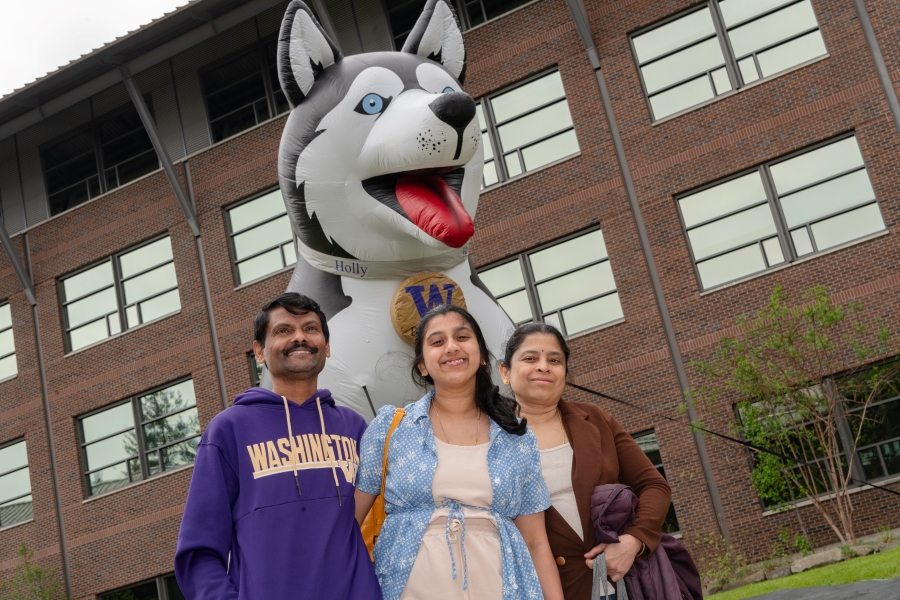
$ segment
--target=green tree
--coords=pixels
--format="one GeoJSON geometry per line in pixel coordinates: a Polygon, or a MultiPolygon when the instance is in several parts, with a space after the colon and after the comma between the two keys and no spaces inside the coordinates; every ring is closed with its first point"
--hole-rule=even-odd
{"type": "Polygon", "coordinates": [[[55,569],[45,569],[32,562],[34,552],[29,552],[24,544],[17,550],[22,561],[15,569],[12,577],[5,581],[0,581],[0,600],[57,600],[63,597],[62,586],[55,569]]]}
{"type": "Polygon", "coordinates": [[[896,347],[890,333],[880,320],[866,316],[858,301],[835,306],[824,287],[815,287],[808,291],[801,306],[790,306],[788,295],[778,285],[763,309],[738,319],[739,336],[723,338],[712,361],[694,363],[705,382],[691,394],[718,407],[724,402],[735,404],[733,431],[748,441],[794,460],[788,461],[768,453],[755,454],[751,481],[759,494],[766,502],[782,507],[798,499],[807,498],[843,544],[855,544],[854,507],[849,491],[863,475],[855,452],[862,433],[871,420],[866,411],[872,402],[895,392],[900,361],[884,361],[896,347]]]}

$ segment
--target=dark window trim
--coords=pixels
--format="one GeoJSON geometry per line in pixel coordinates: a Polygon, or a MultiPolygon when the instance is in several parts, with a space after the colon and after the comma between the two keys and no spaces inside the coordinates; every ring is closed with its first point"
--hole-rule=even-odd
{"type": "MultiPolygon", "coordinates": [[[[656,439],[661,461],[658,465],[651,463],[658,473],[659,473],[661,469],[665,470],[665,466],[661,456],[662,452],[660,443],[659,442],[659,437],[656,432],[655,428],[649,428],[629,435],[637,444],[637,438],[652,434],[656,439]]],[[[678,527],[677,531],[665,532],[671,535],[676,535],[682,533],[681,523],[678,521],[677,512],[674,506],[674,501],[670,499],[670,505],[669,510],[675,518],[678,527]]],[[[663,473],[660,473],[664,478],[667,482],[667,479],[663,473]]],[[[666,518],[668,520],[668,512],[666,518]]]]}
{"type": "Polygon", "coordinates": [[[139,586],[146,585],[152,582],[156,582],[157,588],[158,600],[172,600],[169,595],[166,583],[169,579],[175,580],[175,573],[171,572],[123,586],[100,593],[96,597],[102,599],[112,594],[127,591],[139,586]]]}
{"type": "MultiPolygon", "coordinates": [[[[814,239],[810,235],[810,240],[813,244],[813,252],[799,256],[795,253],[791,239],[791,234],[780,203],[781,198],[834,179],[839,176],[865,169],[874,190],[875,186],[870,174],[869,165],[855,130],[848,130],[821,141],[812,143],[770,160],[761,162],[754,166],[673,195],[681,229],[689,254],[696,279],[702,293],[730,286],[748,277],[759,276],[774,269],[792,265],[829,251],[833,248],[819,250],[815,245],[814,239]],[[768,265],[762,270],[709,287],[704,287],[701,279],[697,261],[688,236],[689,231],[727,217],[731,212],[688,227],[682,213],[680,201],[685,198],[755,172],[758,172],[766,194],[766,202],[772,212],[776,232],[785,261],[774,265],[768,265]],[[783,195],[778,195],[769,171],[771,167],[791,159],[852,137],[856,138],[863,160],[863,166],[823,179],[783,195]]],[[[841,209],[837,212],[817,217],[803,225],[796,225],[794,229],[806,227],[832,217],[873,204],[877,205],[884,221],[884,212],[877,192],[874,200],[841,209]]],[[[754,245],[761,245],[768,237],[763,240],[759,240],[730,248],[702,258],[699,262],[710,260],[720,255],[754,245]]],[[[750,205],[734,211],[734,215],[754,207],[763,205],[761,200],[757,205],[750,205]]],[[[763,250],[764,261],[768,264],[768,258],[763,250]]],[[[855,240],[849,240],[847,244],[852,244],[855,240]]]]}
{"type": "MultiPolygon", "coordinates": [[[[13,341],[15,338],[14,327],[14,323],[12,320],[12,315],[11,304],[9,299],[0,300],[0,308],[6,306],[10,306],[10,323],[9,327],[5,328],[0,328],[0,333],[3,333],[7,331],[13,331],[13,341]]],[[[0,360],[7,358],[16,354],[15,342],[13,342],[13,348],[12,352],[5,354],[0,354],[0,360]]],[[[0,445],[0,450],[4,447],[1,443],[0,445]]]]}
{"type": "MultiPolygon", "coordinates": [[[[45,142],[39,145],[38,150],[48,214],[51,214],[50,193],[47,177],[48,169],[44,160],[44,151],[48,148],[85,132],[90,132],[93,143],[92,152],[94,156],[97,171],[93,176],[97,177],[99,193],[92,197],[88,194],[87,202],[126,185],[132,182],[118,183],[114,188],[108,188],[105,175],[106,170],[117,167],[124,163],[155,150],[148,150],[113,165],[108,166],[104,165],[102,150],[104,145],[140,130],[144,130],[143,124],[128,134],[123,135],[103,143],[100,137],[99,129],[101,124],[131,110],[136,110],[131,101],[126,102],[105,112],[99,116],[94,116],[93,97],[90,97],[90,107],[91,117],[89,121],[57,135],[45,142]]],[[[145,92],[143,96],[151,116],[155,117],[152,99],[152,92],[145,92]]],[[[91,177],[85,179],[53,192],[54,195],[79,185],[86,185],[91,177]]],[[[49,170],[56,169],[67,163],[63,163],[49,170]]],[[[161,167],[157,156],[157,170],[161,167]]]]}
{"type": "MultiPolygon", "coordinates": [[[[241,282],[238,264],[270,251],[283,246],[284,242],[272,246],[251,255],[238,260],[237,253],[234,240],[236,236],[277,219],[286,214],[290,217],[286,206],[284,213],[280,213],[243,229],[233,231],[229,215],[229,211],[267,195],[275,191],[280,191],[280,185],[276,184],[231,204],[222,207],[230,258],[233,277],[236,287],[243,286],[267,278],[293,265],[284,265],[278,270],[257,278],[241,282]]],[[[294,247],[297,252],[297,241],[292,226],[290,240],[294,247]]],[[[284,259],[282,254],[282,263],[284,259]]]]}
{"type": "MultiPolygon", "coordinates": [[[[532,320],[536,322],[544,322],[548,315],[560,313],[568,308],[586,303],[619,292],[618,283],[614,290],[605,292],[550,311],[544,311],[540,305],[537,286],[568,274],[605,262],[612,262],[607,248],[606,257],[553,275],[541,280],[536,280],[529,260],[529,256],[544,250],[603,229],[598,223],[560,237],[548,242],[503,258],[476,269],[479,273],[514,262],[518,262],[523,275],[524,285],[505,292],[494,298],[498,300],[525,290],[532,313],[532,320]]],[[[566,331],[561,332],[568,338],[581,335],[586,332],[579,332],[569,335],[566,331]]],[[[603,327],[618,323],[618,319],[597,327],[603,327]]],[[[565,323],[560,314],[560,322],[565,329],[565,323]]],[[[585,331],[590,332],[593,328],[585,331]]]]}
{"type": "Polygon", "coordinates": [[[167,389],[188,381],[193,381],[193,374],[187,374],[173,379],[166,383],[132,395],[79,415],[75,417],[80,459],[82,487],[85,498],[91,498],[107,493],[91,494],[90,489],[89,475],[115,465],[124,464],[129,479],[128,483],[109,491],[116,491],[164,474],[170,471],[162,469],[161,463],[158,473],[151,474],[147,455],[152,452],[158,452],[167,447],[201,435],[202,431],[196,435],[191,435],[148,450],[142,426],[194,408],[198,410],[196,388],[195,389],[195,405],[175,410],[150,420],[141,421],[140,414],[139,398],[167,389]],[[134,429],[138,454],[88,469],[87,446],[134,429]],[[85,442],[82,420],[129,403],[132,409],[132,426],[85,442]],[[137,457],[142,477],[133,481],[128,463],[137,457]]]}
{"type": "MultiPolygon", "coordinates": [[[[0,477],[12,474],[25,469],[30,469],[30,460],[28,456],[26,436],[22,436],[0,444],[0,450],[13,446],[20,443],[26,443],[26,461],[25,465],[4,471],[0,471],[0,477]]],[[[2,504],[6,504],[29,496],[33,496],[33,488],[26,493],[18,496],[2,499],[2,504]]],[[[26,519],[21,521],[15,521],[9,524],[11,526],[20,523],[25,522],[30,519],[26,519]]],[[[30,471],[29,473],[29,487],[31,488],[30,471]]],[[[0,528],[6,528],[7,525],[0,525],[0,528]]]]}
{"type": "Polygon", "coordinates": [[[267,61],[266,46],[272,42],[278,40],[278,33],[270,34],[259,38],[258,25],[256,23],[257,39],[199,68],[197,72],[205,114],[210,144],[213,145],[232,138],[244,133],[247,129],[217,141],[213,139],[213,131],[208,102],[208,94],[204,81],[204,75],[209,72],[255,51],[259,51],[260,68],[259,72],[263,79],[266,103],[269,110],[269,118],[260,121],[256,112],[255,104],[259,100],[214,119],[217,121],[237,111],[252,105],[254,109],[254,115],[257,120],[255,127],[279,117],[287,113],[275,113],[275,103],[274,96],[279,91],[272,88],[268,78],[270,66],[267,61]]]}
{"type": "MultiPolygon", "coordinates": [[[[629,43],[651,122],[655,124],[693,111],[730,96],[748,87],[777,78],[796,68],[802,67],[822,57],[803,62],[782,71],[744,83],[737,62],[752,56],[758,73],[762,74],[756,56],[763,51],[786,43],[815,31],[819,31],[825,44],[825,37],[822,31],[822,24],[812,0],[795,0],[776,7],[728,27],[725,24],[719,5],[720,0],[704,0],[698,4],[631,31],[628,35],[629,43]],[[657,95],[679,85],[704,76],[711,78],[711,72],[724,67],[718,66],[704,73],[699,73],[679,82],[649,93],[641,68],[676,52],[709,39],[698,40],[654,58],[644,63],[640,62],[633,39],[703,9],[708,6],[723,55],[724,64],[732,89],[719,94],[715,94],[712,98],[668,115],[656,118],[650,100],[651,95],[657,95]],[[728,33],[734,29],[806,1],[810,1],[817,26],[804,31],[739,57],[734,53],[728,33]]],[[[826,43],[823,57],[828,55],[828,47],[826,43]]]]}
{"type": "MultiPolygon", "coordinates": [[[[71,349],[71,340],[69,335],[72,330],[100,320],[109,318],[112,312],[88,322],[70,328],[66,305],[113,287],[116,291],[117,312],[119,316],[120,329],[118,333],[109,335],[96,344],[135,327],[127,327],[126,309],[132,305],[125,305],[124,282],[145,272],[162,266],[169,263],[160,263],[151,268],[131,275],[126,278],[122,277],[119,258],[124,255],[167,237],[171,240],[172,234],[168,230],[143,240],[125,249],[72,271],[57,278],[58,290],[58,302],[64,337],[64,346],[67,354],[78,351],[71,349]],[[113,286],[108,286],[70,300],[65,297],[64,281],[100,265],[108,261],[112,261],[113,280],[113,286]]],[[[176,278],[176,286],[164,290],[154,295],[140,300],[139,302],[146,301],[178,288],[176,278]]],[[[174,245],[171,263],[175,264],[174,245]]],[[[142,320],[141,325],[147,323],[142,320]]],[[[107,322],[107,332],[109,326],[107,322]]]]}
{"type": "MultiPolygon", "coordinates": [[[[555,64],[489,93],[484,94],[475,100],[476,104],[481,104],[483,114],[487,123],[479,124],[486,128],[494,155],[493,160],[497,174],[497,183],[482,188],[482,192],[490,190],[509,182],[525,177],[542,169],[543,166],[530,171],[526,170],[522,156],[522,150],[550,138],[567,132],[576,130],[574,120],[571,127],[559,130],[511,150],[504,150],[500,142],[499,127],[529,115],[537,111],[562,101],[566,102],[571,114],[571,108],[568,104],[568,94],[563,81],[563,95],[498,124],[495,120],[491,103],[494,98],[514,90],[555,72],[559,72],[562,81],[562,74],[558,64],[555,64]],[[505,155],[516,153],[522,167],[522,172],[514,176],[509,176],[505,162],[505,155]]],[[[555,160],[544,166],[551,166],[578,153],[574,153],[555,160]]]]}

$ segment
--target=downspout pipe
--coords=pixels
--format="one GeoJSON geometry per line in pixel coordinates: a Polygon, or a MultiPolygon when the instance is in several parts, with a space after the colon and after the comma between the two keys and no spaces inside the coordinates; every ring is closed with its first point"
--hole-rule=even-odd
{"type": "Polygon", "coordinates": [[[875,65],[878,77],[898,132],[900,132],[900,104],[879,45],[873,27],[863,0],[853,0],[864,35],[875,65]]]}
{"type": "MultiPolygon", "coordinates": [[[[160,138],[154,121],[126,65],[121,65],[119,69],[128,92],[168,179],[194,237],[195,245],[200,272],[212,348],[222,405],[224,410],[229,407],[229,401],[225,381],[221,352],[215,322],[207,269],[203,249],[199,224],[192,199],[185,190],[175,172],[174,166],[160,138]]],[[[190,187],[190,172],[186,162],[185,171],[190,187]]]]}
{"type": "Polygon", "coordinates": [[[72,599],[72,591],[70,566],[65,529],[55,447],[44,357],[40,335],[39,319],[36,303],[32,276],[33,272],[29,242],[27,234],[23,236],[25,244],[25,252],[28,270],[24,269],[5,229],[5,225],[0,219],[0,238],[12,264],[21,282],[30,303],[40,383],[43,413],[51,470],[51,480],[54,496],[54,505],[57,521],[60,553],[66,598],[72,599]]]}
{"type": "MultiPolygon", "coordinates": [[[[624,185],[626,190],[645,261],[647,266],[659,314],[663,327],[668,348],[687,410],[688,416],[692,423],[697,422],[698,418],[695,407],[688,392],[689,384],[665,298],[646,228],[642,215],[619,131],[597,51],[593,38],[583,0],[566,0],[591,65],[595,73],[607,121],[624,185]]],[[[731,539],[720,496],[715,480],[702,432],[693,429],[692,434],[713,508],[719,531],[730,545],[731,539]]]]}

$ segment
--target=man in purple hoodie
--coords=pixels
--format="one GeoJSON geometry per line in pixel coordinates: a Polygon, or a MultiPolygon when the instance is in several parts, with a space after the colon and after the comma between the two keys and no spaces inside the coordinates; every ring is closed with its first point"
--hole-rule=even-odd
{"type": "Polygon", "coordinates": [[[178,584],[188,600],[381,600],[382,594],[354,515],[359,441],[366,427],[364,419],[351,409],[337,406],[328,389],[317,389],[317,379],[330,353],[326,318],[316,302],[300,294],[286,293],[266,304],[254,322],[254,351],[257,361],[267,366],[274,389],[253,388],[237,396],[233,406],[214,417],[204,433],[197,451],[192,480],[178,539],[175,568],[178,584]]]}

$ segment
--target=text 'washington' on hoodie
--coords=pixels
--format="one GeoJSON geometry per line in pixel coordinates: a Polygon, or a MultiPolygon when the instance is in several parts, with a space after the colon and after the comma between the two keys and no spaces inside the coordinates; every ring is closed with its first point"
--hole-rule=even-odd
{"type": "Polygon", "coordinates": [[[354,495],[359,458],[359,441],[366,427],[365,419],[349,408],[336,406],[330,392],[324,389],[298,406],[265,389],[253,388],[238,396],[232,406],[212,419],[198,446],[193,475],[179,535],[175,563],[177,582],[188,600],[381,600],[380,589],[355,517],[354,495]]]}

